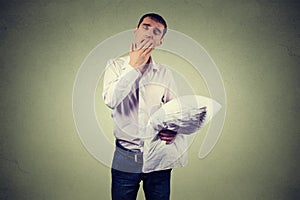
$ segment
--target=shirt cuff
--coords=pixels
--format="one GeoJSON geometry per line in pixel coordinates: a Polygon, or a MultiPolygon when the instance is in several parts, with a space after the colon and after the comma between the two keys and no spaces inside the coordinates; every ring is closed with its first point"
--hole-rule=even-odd
{"type": "Polygon", "coordinates": [[[137,69],[133,67],[128,63],[125,63],[123,68],[122,71],[122,77],[123,77],[127,80],[135,80],[139,77],[142,76],[142,73],[137,69]]]}

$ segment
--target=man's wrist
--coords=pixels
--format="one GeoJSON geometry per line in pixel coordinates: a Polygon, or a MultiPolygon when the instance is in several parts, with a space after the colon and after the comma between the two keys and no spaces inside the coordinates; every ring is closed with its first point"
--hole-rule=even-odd
{"type": "Polygon", "coordinates": [[[142,73],[139,68],[138,68],[134,66],[129,62],[128,65],[134,70],[138,72],[139,76],[143,75],[142,74],[142,73]]]}

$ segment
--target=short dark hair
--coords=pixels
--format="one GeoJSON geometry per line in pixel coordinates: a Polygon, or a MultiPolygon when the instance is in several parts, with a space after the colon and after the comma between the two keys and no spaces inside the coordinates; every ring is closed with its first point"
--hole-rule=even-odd
{"type": "Polygon", "coordinates": [[[140,24],[143,22],[144,18],[148,17],[157,22],[163,25],[164,27],[162,38],[166,33],[167,31],[167,24],[163,17],[158,14],[154,13],[148,13],[144,15],[140,18],[140,19],[137,26],[139,29],[140,24]]]}

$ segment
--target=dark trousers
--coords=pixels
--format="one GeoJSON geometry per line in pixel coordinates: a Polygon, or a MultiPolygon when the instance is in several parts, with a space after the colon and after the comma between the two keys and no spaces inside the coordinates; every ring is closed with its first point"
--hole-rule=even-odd
{"type": "Polygon", "coordinates": [[[115,149],[111,172],[112,178],[112,185],[111,190],[112,200],[136,200],[137,195],[141,181],[143,181],[143,189],[147,200],[170,200],[170,187],[171,169],[164,170],[160,171],[156,171],[148,173],[142,173],[142,167],[143,161],[141,152],[133,152],[124,148],[117,141],[116,151],[115,149]]]}

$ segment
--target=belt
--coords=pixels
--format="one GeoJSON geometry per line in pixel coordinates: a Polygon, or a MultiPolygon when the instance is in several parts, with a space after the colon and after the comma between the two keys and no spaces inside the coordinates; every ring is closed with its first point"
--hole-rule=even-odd
{"type": "Polygon", "coordinates": [[[142,163],[143,161],[143,153],[141,152],[133,151],[122,146],[119,141],[120,140],[116,139],[116,148],[117,146],[116,150],[117,150],[125,156],[130,159],[136,161],[134,162],[142,163]]]}

